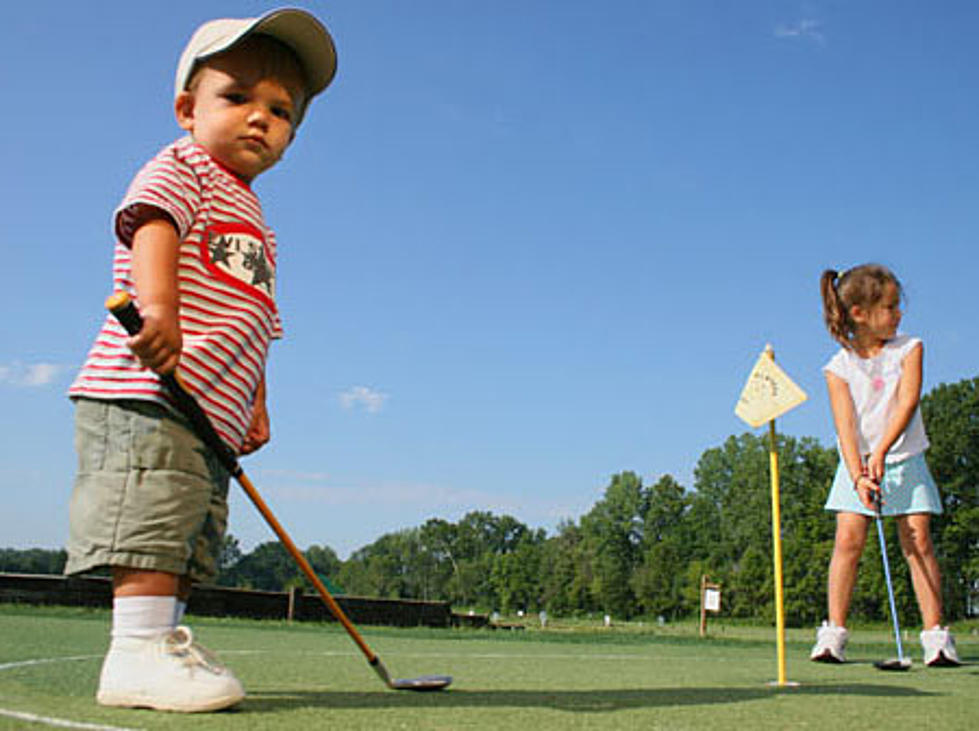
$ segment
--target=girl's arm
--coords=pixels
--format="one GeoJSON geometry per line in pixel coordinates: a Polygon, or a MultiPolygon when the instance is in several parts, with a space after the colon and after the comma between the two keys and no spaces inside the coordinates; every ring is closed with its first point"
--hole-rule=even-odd
{"type": "Polygon", "coordinates": [[[876,485],[864,471],[862,457],[859,452],[856,413],[849,387],[845,380],[827,370],[825,374],[834,422],[844,463],[858,492],[860,501],[869,509],[873,509],[872,491],[878,489],[876,485]]]}
{"type": "Polygon", "coordinates": [[[179,239],[173,224],[163,218],[156,218],[141,225],[134,234],[132,240],[132,276],[144,324],[139,334],[129,339],[128,345],[143,365],[161,374],[172,373],[178,364],[182,347],[182,336],[179,325],[179,300],[178,281],[179,239]]]}
{"type": "Polygon", "coordinates": [[[878,482],[883,477],[886,454],[908,426],[919,404],[923,369],[923,344],[917,343],[902,361],[900,378],[896,395],[896,406],[886,426],[881,441],[874,449],[868,461],[868,470],[871,478],[878,482]]]}

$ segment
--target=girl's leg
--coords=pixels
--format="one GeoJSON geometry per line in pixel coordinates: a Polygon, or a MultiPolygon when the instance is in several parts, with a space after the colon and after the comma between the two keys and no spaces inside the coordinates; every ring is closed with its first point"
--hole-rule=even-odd
{"type": "Polygon", "coordinates": [[[942,608],[940,570],[934,551],[930,535],[930,513],[918,513],[897,517],[897,523],[901,547],[910,570],[913,586],[922,616],[923,624],[926,630],[941,624],[942,608]]]}
{"type": "Polygon", "coordinates": [[[856,581],[858,564],[865,545],[870,518],[854,513],[838,512],[833,554],[829,568],[828,587],[828,610],[830,623],[843,627],[846,623],[853,591],[856,581]]]}

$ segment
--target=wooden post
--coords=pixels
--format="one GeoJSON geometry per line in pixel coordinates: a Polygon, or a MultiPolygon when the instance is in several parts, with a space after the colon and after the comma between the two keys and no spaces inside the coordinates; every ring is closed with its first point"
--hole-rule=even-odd
{"type": "Polygon", "coordinates": [[[710,582],[708,575],[702,575],[701,582],[701,602],[700,625],[700,637],[706,637],[707,615],[708,612],[716,613],[720,611],[720,584],[710,582]]]}
{"type": "Polygon", "coordinates": [[[706,637],[706,610],[705,597],[707,576],[703,574],[701,578],[700,595],[700,637],[706,637]]]}
{"type": "Polygon", "coordinates": [[[288,595],[288,599],[287,620],[291,622],[294,620],[299,609],[303,593],[302,587],[294,586],[290,588],[288,595]]]}

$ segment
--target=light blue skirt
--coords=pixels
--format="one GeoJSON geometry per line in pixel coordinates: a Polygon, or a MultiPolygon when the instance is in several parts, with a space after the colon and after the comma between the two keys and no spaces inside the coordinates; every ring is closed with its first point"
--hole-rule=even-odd
{"type": "MultiPolygon", "coordinates": [[[[928,513],[939,514],[943,512],[939,493],[922,452],[899,462],[885,464],[885,475],[882,481],[882,515],[889,516],[916,513],[928,513]]],[[[825,507],[828,510],[874,516],[874,512],[866,508],[860,501],[845,464],[841,458],[825,507]]]]}

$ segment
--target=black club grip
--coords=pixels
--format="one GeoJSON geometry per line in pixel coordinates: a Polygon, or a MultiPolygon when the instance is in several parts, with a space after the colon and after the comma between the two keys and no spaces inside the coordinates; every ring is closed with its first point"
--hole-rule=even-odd
{"type": "Polygon", "coordinates": [[[135,336],[142,329],[143,321],[141,316],[135,304],[126,292],[121,291],[115,293],[108,298],[105,303],[105,307],[110,311],[123,326],[130,335],[135,336]]]}

